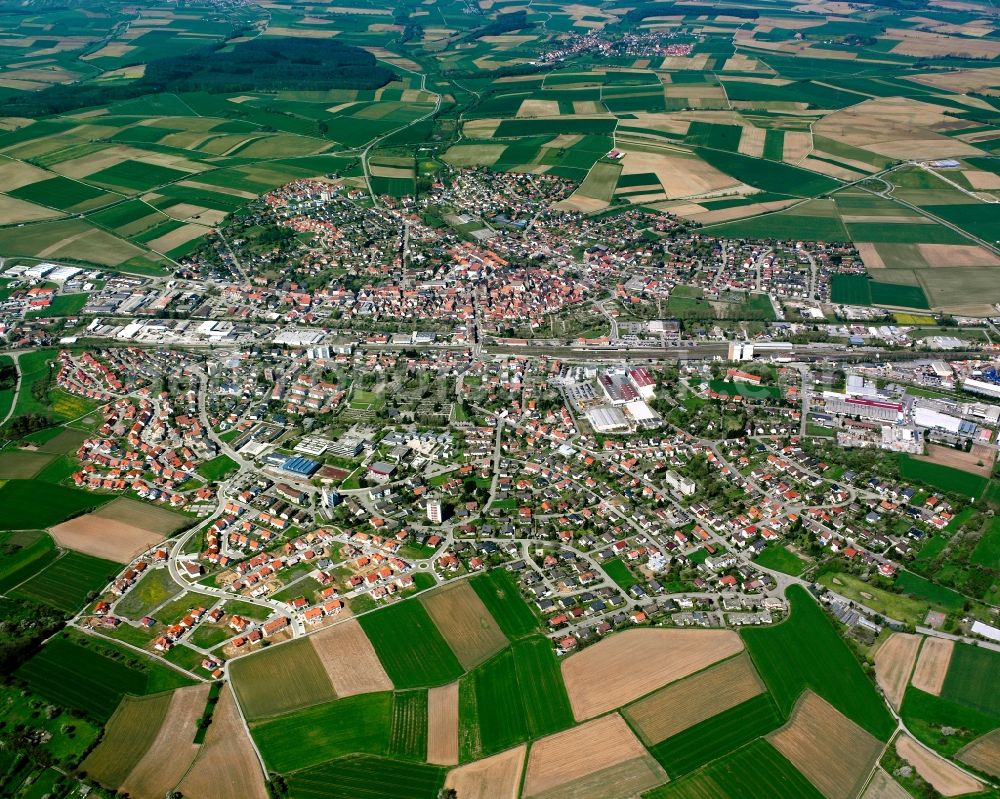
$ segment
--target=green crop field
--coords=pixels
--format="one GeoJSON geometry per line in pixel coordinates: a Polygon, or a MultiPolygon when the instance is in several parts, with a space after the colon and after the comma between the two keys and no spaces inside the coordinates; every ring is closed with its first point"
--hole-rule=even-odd
{"type": "Polygon", "coordinates": [[[0,487],[0,516],[6,529],[38,529],[52,526],[72,516],[98,507],[110,500],[111,496],[97,494],[36,480],[9,480],[0,487]]]}
{"type": "Polygon", "coordinates": [[[531,609],[521,597],[516,581],[510,573],[503,569],[493,569],[488,572],[474,576],[470,581],[471,586],[490,612],[505,635],[512,640],[534,632],[538,627],[538,620],[531,609]]]}
{"type": "Polygon", "coordinates": [[[771,628],[743,629],[740,633],[758,671],[770,690],[783,714],[788,715],[798,697],[805,688],[810,688],[880,740],[887,740],[895,725],[882,700],[846,645],[841,639],[833,623],[804,588],[795,584],[785,591],[791,605],[790,617],[784,622],[771,628]]]}
{"type": "Polygon", "coordinates": [[[710,389],[717,394],[725,396],[739,396],[744,398],[764,401],[780,399],[780,389],[775,386],[757,386],[740,382],[732,382],[720,380],[710,380],[708,384],[710,389]]]}
{"type": "Polygon", "coordinates": [[[583,118],[572,117],[552,120],[544,119],[508,119],[501,122],[494,134],[496,138],[519,137],[537,135],[581,134],[610,134],[615,130],[616,120],[607,118],[583,118]]]}
{"type": "Polygon", "coordinates": [[[562,678],[559,662],[548,639],[537,635],[517,642],[512,645],[521,698],[524,704],[529,734],[533,739],[567,728],[573,724],[573,714],[562,678]]]}
{"type": "Polygon", "coordinates": [[[397,693],[394,697],[392,718],[388,752],[391,757],[422,761],[426,759],[427,751],[428,717],[428,698],[426,690],[415,690],[397,693]]]}
{"type": "Polygon", "coordinates": [[[397,799],[402,796],[411,799],[436,799],[444,783],[445,769],[424,764],[406,763],[379,757],[363,755],[356,755],[335,760],[329,763],[293,774],[287,780],[291,798],[297,799],[397,799]]]}
{"type": "Polygon", "coordinates": [[[951,756],[972,740],[1000,726],[1000,716],[987,714],[946,698],[934,696],[910,686],[906,691],[900,713],[902,719],[911,733],[925,744],[942,753],[951,756]],[[941,727],[951,727],[955,732],[950,735],[942,735],[941,727]]]}
{"type": "Polygon", "coordinates": [[[926,460],[919,460],[906,455],[899,455],[899,474],[902,479],[923,483],[931,487],[947,493],[959,494],[974,499],[981,495],[989,482],[988,478],[926,460]]]}
{"type": "Polygon", "coordinates": [[[107,721],[125,694],[144,695],[191,684],[189,680],[172,669],[104,642],[99,643],[81,636],[61,636],[50,641],[43,649],[16,672],[16,676],[24,681],[39,695],[58,705],[79,710],[98,721],[107,721]]]}
{"type": "Polygon", "coordinates": [[[0,533],[0,592],[6,592],[27,580],[40,571],[47,565],[54,561],[58,554],[52,538],[44,531],[24,530],[25,531],[0,533]]]}
{"type": "Polygon", "coordinates": [[[822,799],[822,794],[779,752],[764,739],[757,739],[741,749],[711,764],[699,772],[651,791],[644,795],[647,799],[746,799],[765,796],[771,799],[822,799]]]}
{"type": "Polygon", "coordinates": [[[783,722],[781,715],[771,696],[765,693],[753,698],[689,728],[651,747],[650,752],[661,764],[672,779],[676,779],[697,769],[709,762],[741,747],[781,726],[783,722]]]}
{"type": "Polygon", "coordinates": [[[441,634],[435,626],[420,602],[401,602],[373,613],[360,616],[358,620],[373,645],[384,668],[395,686],[399,689],[434,686],[453,681],[462,674],[463,669],[441,634]]]}
{"type": "Polygon", "coordinates": [[[707,163],[747,184],[763,190],[785,193],[792,192],[798,196],[811,197],[830,192],[842,184],[835,179],[784,163],[755,158],[738,153],[703,147],[693,147],[694,151],[707,163]]]}
{"type": "Polygon", "coordinates": [[[778,544],[767,546],[753,562],[764,568],[770,569],[794,576],[800,575],[809,564],[786,547],[778,544]]]}
{"type": "Polygon", "coordinates": [[[72,551],[68,551],[15,590],[13,595],[35,600],[67,612],[76,612],[86,603],[90,594],[101,590],[120,570],[119,564],[72,551]]]}
{"type": "Polygon", "coordinates": [[[393,693],[379,692],[348,697],[251,724],[251,732],[269,769],[282,774],[308,768],[344,755],[362,753],[387,755],[391,737],[393,710],[393,693]]]}
{"type": "Polygon", "coordinates": [[[527,722],[515,668],[513,652],[508,648],[466,675],[460,683],[459,704],[459,739],[460,761],[464,762],[492,755],[527,739],[527,722]]]}
{"type": "Polygon", "coordinates": [[[941,697],[992,716],[1000,718],[1000,694],[997,690],[996,679],[1000,672],[1000,653],[988,649],[967,644],[956,644],[941,693],[941,697]]]}
{"type": "Polygon", "coordinates": [[[460,758],[463,762],[488,756],[528,739],[537,738],[572,726],[574,720],[558,662],[550,643],[539,635],[518,641],[463,677],[460,684],[459,719],[460,758]]]}
{"type": "Polygon", "coordinates": [[[330,680],[310,640],[300,638],[283,644],[270,647],[254,654],[234,660],[229,666],[232,683],[245,715],[249,719],[259,719],[326,702],[335,696],[330,680]],[[275,681],[274,674],[286,674],[289,678],[275,681]]]}

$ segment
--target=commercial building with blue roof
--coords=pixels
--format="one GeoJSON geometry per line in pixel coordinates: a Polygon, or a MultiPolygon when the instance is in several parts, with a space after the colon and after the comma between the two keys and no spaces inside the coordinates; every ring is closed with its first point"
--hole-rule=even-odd
{"type": "Polygon", "coordinates": [[[320,469],[321,464],[313,460],[299,456],[293,456],[286,459],[281,468],[284,471],[295,476],[309,478],[320,469]]]}

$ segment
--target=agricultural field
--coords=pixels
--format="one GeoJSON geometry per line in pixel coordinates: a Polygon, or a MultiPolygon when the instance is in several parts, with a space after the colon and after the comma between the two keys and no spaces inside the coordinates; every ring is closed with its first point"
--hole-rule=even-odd
{"type": "Polygon", "coordinates": [[[375,650],[387,674],[397,689],[435,686],[459,678],[464,669],[420,602],[403,602],[360,617],[359,622],[375,650]]]}
{"type": "Polygon", "coordinates": [[[288,780],[291,795],[303,799],[389,799],[404,796],[419,799],[436,799],[445,781],[445,770],[431,765],[404,762],[367,755],[353,755],[293,774],[288,780]]]}
{"type": "Polygon", "coordinates": [[[895,726],[881,699],[831,622],[805,589],[792,585],[787,591],[791,612],[789,619],[776,627],[765,629],[743,629],[741,636],[757,670],[784,715],[789,714],[802,691],[808,688],[829,702],[851,720],[880,740],[886,740],[895,726]]]}
{"type": "Polygon", "coordinates": [[[17,676],[28,684],[36,693],[59,705],[77,709],[95,720],[104,722],[109,719],[125,695],[141,696],[187,685],[190,681],[174,670],[132,653],[121,656],[122,651],[107,643],[97,643],[84,637],[64,636],[52,640],[36,655],[17,671],[17,676]],[[119,657],[115,659],[108,655],[119,653],[119,657]]]}
{"type": "Polygon", "coordinates": [[[561,668],[575,718],[584,720],[624,705],[673,681],[689,675],[741,651],[743,646],[736,634],[728,630],[640,629],[623,631],[563,660],[561,668]]]}
{"type": "Polygon", "coordinates": [[[98,557],[123,563],[129,562],[133,557],[163,540],[170,534],[190,523],[187,517],[172,511],[128,498],[117,498],[95,512],[78,516],[51,529],[53,536],[59,545],[98,557]]]}
{"type": "Polygon", "coordinates": [[[753,742],[731,754],[713,762],[709,766],[694,774],[651,791],[645,795],[649,799],[704,799],[708,797],[736,799],[740,797],[765,795],[779,799],[822,799],[823,795],[779,752],[762,738],[753,742]]]}
{"type": "Polygon", "coordinates": [[[381,692],[345,698],[253,723],[251,733],[269,768],[280,773],[294,772],[324,763],[340,756],[356,753],[387,755],[391,738],[393,714],[393,693],[381,692]],[[288,741],[297,741],[298,745],[290,748],[288,741]]]}
{"type": "Polygon", "coordinates": [[[647,745],[655,745],[682,732],[688,728],[744,703],[764,692],[764,687],[746,655],[740,655],[688,678],[674,683],[628,706],[622,713],[647,745]]]}
{"type": "Polygon", "coordinates": [[[327,672],[308,639],[297,639],[232,661],[229,667],[234,690],[246,717],[253,720],[282,714],[299,709],[328,702],[336,697],[327,672]],[[274,674],[287,674],[290,678],[276,683],[274,674]]]}
{"type": "Polygon", "coordinates": [[[465,670],[471,669],[488,659],[507,645],[507,639],[479,597],[466,580],[442,587],[420,597],[420,601],[465,670]]]}
{"type": "Polygon", "coordinates": [[[83,765],[84,770],[101,784],[110,788],[116,788],[122,784],[153,743],[166,716],[171,702],[171,695],[166,692],[147,697],[125,697],[107,723],[100,745],[88,755],[83,765]]]}
{"type": "Polygon", "coordinates": [[[116,563],[69,551],[65,553],[14,590],[13,595],[38,601],[69,613],[74,612],[84,605],[92,594],[97,593],[114,578],[120,567],[116,563]]]}
{"type": "Polygon", "coordinates": [[[509,572],[503,569],[494,569],[485,573],[474,576],[469,582],[473,589],[493,616],[503,633],[511,640],[530,634],[538,628],[538,621],[531,609],[521,597],[517,584],[509,572]]]}
{"type": "Polygon", "coordinates": [[[67,517],[99,507],[109,501],[111,497],[35,480],[11,479],[0,486],[0,514],[4,519],[5,528],[14,530],[47,528],[56,525],[67,517]]]}
{"type": "Polygon", "coordinates": [[[337,696],[341,698],[363,693],[392,690],[393,686],[367,636],[357,621],[351,620],[327,628],[309,638],[337,696]]]}

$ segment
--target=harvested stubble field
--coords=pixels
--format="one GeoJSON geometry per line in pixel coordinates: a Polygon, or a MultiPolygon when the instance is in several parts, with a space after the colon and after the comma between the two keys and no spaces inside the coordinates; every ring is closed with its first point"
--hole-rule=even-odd
{"type": "Polygon", "coordinates": [[[499,754],[453,769],[446,778],[445,787],[454,789],[461,799],[517,799],[522,775],[526,750],[526,746],[522,744],[499,754]]]}
{"type": "Polygon", "coordinates": [[[127,563],[137,554],[165,539],[166,535],[187,523],[187,518],[170,511],[125,498],[119,498],[96,511],[57,525],[51,528],[51,534],[60,546],[121,563],[127,563]]]}
{"type": "Polygon", "coordinates": [[[910,799],[910,794],[886,773],[883,769],[877,768],[871,781],[863,794],[862,799],[910,799]]]}
{"type": "Polygon", "coordinates": [[[204,710],[210,686],[204,683],[176,690],[173,694],[168,710],[154,740],[145,754],[121,785],[122,790],[139,799],[159,799],[168,794],[183,777],[197,754],[199,747],[193,743],[198,721],[204,710]]]}
{"type": "Polygon", "coordinates": [[[764,688],[748,657],[744,654],[660,690],[628,707],[623,713],[645,742],[650,745],[659,743],[701,722],[740,704],[764,692],[764,688]]]}
{"type": "Polygon", "coordinates": [[[978,738],[958,752],[958,759],[979,770],[1000,778],[1000,728],[978,738]]]}
{"type": "Polygon", "coordinates": [[[260,719],[327,702],[336,698],[333,687],[322,662],[308,639],[300,638],[232,661],[230,668],[232,684],[247,719],[260,719]],[[285,675],[284,679],[276,680],[274,675],[285,675]]]}
{"type": "Polygon", "coordinates": [[[935,696],[940,695],[946,677],[954,648],[954,642],[948,639],[944,639],[929,637],[924,642],[919,654],[912,678],[912,685],[918,689],[935,696]]]}
{"type": "Polygon", "coordinates": [[[610,714],[601,718],[536,741],[530,751],[522,795],[527,799],[531,797],[587,799],[615,799],[633,796],[668,780],[665,772],[648,753],[619,714],[610,714]]]}
{"type": "Polygon", "coordinates": [[[90,753],[81,767],[89,776],[107,788],[113,790],[118,788],[142,759],[156,738],[166,716],[171,703],[171,694],[166,692],[146,697],[125,697],[109,721],[100,745],[90,753]]]}
{"type": "Polygon", "coordinates": [[[742,642],[734,632],[726,630],[636,629],[616,634],[566,659],[562,664],[562,673],[576,720],[584,720],[624,705],[669,683],[699,671],[742,650],[742,642]]]}
{"type": "Polygon", "coordinates": [[[479,597],[467,581],[459,581],[436,590],[420,598],[430,616],[450,646],[464,669],[468,670],[484,662],[507,645],[507,639],[479,597]]]}
{"type": "Polygon", "coordinates": [[[440,765],[454,765],[458,763],[458,728],[459,684],[457,682],[428,690],[428,726],[427,759],[430,763],[440,765]]]}
{"type": "Polygon", "coordinates": [[[767,738],[827,799],[852,799],[858,795],[882,751],[882,744],[872,735],[848,719],[823,699],[807,690],[797,705],[788,724],[767,738]]]}
{"type": "Polygon", "coordinates": [[[940,445],[930,444],[927,448],[927,455],[913,455],[916,459],[935,463],[986,477],[991,476],[995,452],[992,448],[979,445],[973,446],[969,452],[960,451],[950,447],[940,445]]]}
{"type": "Polygon", "coordinates": [[[204,742],[195,761],[177,788],[183,796],[192,799],[267,799],[268,795],[259,763],[240,717],[233,693],[227,684],[223,689],[204,742]],[[220,774],[226,774],[226,779],[220,779],[220,774]]]}
{"type": "Polygon", "coordinates": [[[327,628],[309,638],[338,697],[345,697],[363,693],[392,690],[393,686],[368,638],[355,619],[327,628]]]}
{"type": "Polygon", "coordinates": [[[903,734],[898,737],[895,743],[896,753],[913,767],[921,777],[933,787],[941,796],[950,797],[980,791],[985,788],[983,783],[968,775],[946,760],[923,746],[907,735],[903,734]]]}
{"type": "Polygon", "coordinates": [[[874,657],[876,680],[891,705],[898,710],[902,702],[905,691],[915,664],[922,636],[912,634],[894,633],[877,650],[874,657]]]}
{"type": "Polygon", "coordinates": [[[0,453],[0,479],[27,479],[33,477],[53,459],[53,455],[42,452],[24,451],[10,451],[0,453]]]}

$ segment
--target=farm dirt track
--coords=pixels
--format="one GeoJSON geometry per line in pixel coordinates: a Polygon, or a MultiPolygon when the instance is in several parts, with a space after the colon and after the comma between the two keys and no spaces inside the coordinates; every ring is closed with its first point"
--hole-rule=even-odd
{"type": "Polygon", "coordinates": [[[819,696],[807,690],[799,701],[787,725],[768,736],[768,740],[828,799],[851,799],[857,796],[881,753],[883,745],[869,733],[852,722],[819,696]]]}
{"type": "Polygon", "coordinates": [[[109,721],[100,744],[88,756],[81,767],[89,776],[110,789],[114,789],[121,785],[151,746],[170,706],[171,696],[168,692],[146,697],[125,697],[109,721]]]}
{"type": "Polygon", "coordinates": [[[877,683],[894,708],[899,709],[915,663],[921,640],[919,635],[899,633],[893,633],[877,650],[874,658],[877,683]]]}
{"type": "Polygon", "coordinates": [[[428,729],[427,758],[428,762],[439,765],[455,765],[458,761],[458,718],[459,684],[455,682],[444,686],[433,688],[428,691],[428,729]]]}
{"type": "Polygon", "coordinates": [[[482,663],[505,647],[508,641],[483,603],[467,581],[459,581],[420,598],[428,613],[464,668],[468,670],[482,663]]]}
{"type": "Polygon", "coordinates": [[[930,637],[925,640],[920,652],[912,678],[912,685],[916,688],[936,696],[940,695],[948,669],[954,647],[954,642],[950,640],[930,637]]]}
{"type": "Polygon", "coordinates": [[[364,631],[354,619],[345,623],[337,624],[309,637],[337,696],[341,698],[363,693],[392,690],[393,686],[364,631]]]}
{"type": "Polygon", "coordinates": [[[182,778],[197,754],[199,747],[193,743],[198,721],[204,709],[210,686],[204,683],[197,685],[178,689],[174,692],[166,716],[155,739],[146,754],[123,782],[121,789],[137,799],[162,799],[182,778]]]}
{"type": "Polygon", "coordinates": [[[962,749],[958,754],[958,759],[986,773],[1000,778],[1000,728],[975,740],[962,749]]]}
{"type": "Polygon", "coordinates": [[[195,762],[177,787],[184,797],[191,799],[267,799],[268,795],[260,766],[239,715],[231,689],[226,684],[217,705],[203,745],[195,762]],[[219,774],[226,774],[228,779],[220,780],[219,774]]]}
{"type": "Polygon", "coordinates": [[[737,634],[729,630],[637,629],[616,634],[563,661],[561,668],[575,718],[585,720],[626,704],[671,682],[680,679],[741,651],[743,647],[737,634]]]}
{"type": "Polygon", "coordinates": [[[488,758],[464,765],[451,771],[446,778],[445,787],[455,789],[460,799],[517,799],[525,759],[526,745],[522,745],[488,758]]]}
{"type": "Polygon", "coordinates": [[[877,768],[871,781],[862,796],[862,799],[910,799],[910,794],[895,781],[883,769],[877,768]]]}
{"type": "Polygon", "coordinates": [[[901,735],[897,740],[895,746],[897,754],[911,764],[922,778],[929,783],[943,796],[950,797],[982,790],[985,786],[944,759],[920,745],[907,735],[901,735]]]}
{"type": "Polygon", "coordinates": [[[601,718],[536,741],[531,748],[522,794],[527,799],[531,797],[589,799],[614,799],[633,796],[667,780],[666,774],[644,748],[619,714],[610,714],[601,718]]]}
{"type": "Polygon", "coordinates": [[[629,707],[624,714],[647,744],[656,744],[696,724],[746,701],[763,692],[764,687],[747,656],[742,655],[661,690],[629,707]]]}

